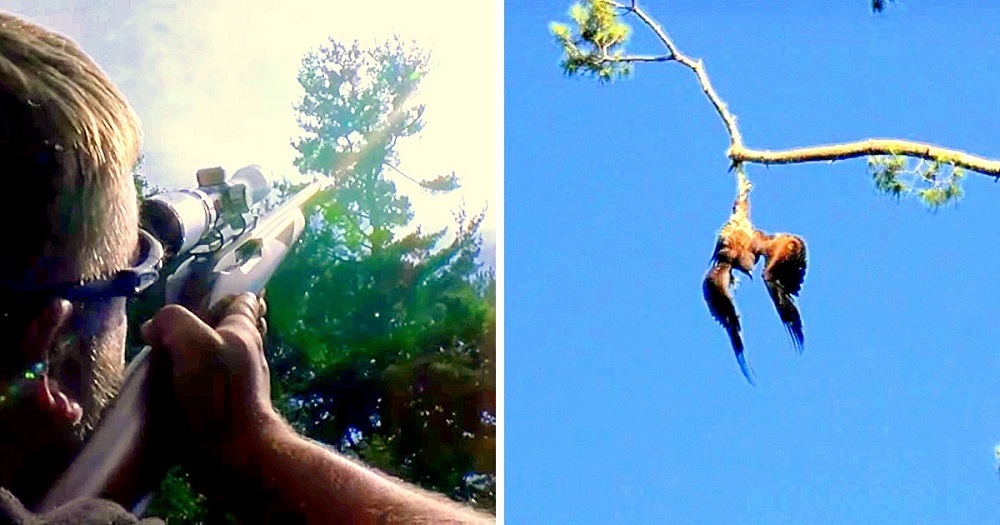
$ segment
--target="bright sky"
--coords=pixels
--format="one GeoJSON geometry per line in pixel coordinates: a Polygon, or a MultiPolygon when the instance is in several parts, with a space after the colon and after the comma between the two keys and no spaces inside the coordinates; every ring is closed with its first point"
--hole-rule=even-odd
{"type": "Polygon", "coordinates": [[[401,170],[415,179],[428,179],[455,170],[463,188],[446,196],[428,196],[410,182],[391,173],[400,191],[412,197],[417,222],[434,229],[453,224],[452,214],[464,201],[471,215],[489,204],[490,210],[484,229],[495,231],[497,172],[497,41],[496,6],[491,2],[411,2],[406,0],[361,2],[189,0],[158,2],[148,0],[92,2],[16,0],[5,3],[5,8],[73,37],[103,66],[126,93],[142,119],[146,136],[147,174],[156,183],[170,187],[193,186],[195,170],[220,164],[231,173],[245,164],[260,163],[277,175],[296,175],[290,138],[299,134],[292,107],[301,93],[296,77],[302,56],[330,37],[374,43],[396,34],[431,53],[431,68],[415,100],[426,104],[426,127],[420,136],[399,143],[401,170]]]}
{"type": "MultiPolygon", "coordinates": [[[[757,389],[744,381],[722,328],[709,315],[700,289],[718,230],[729,214],[735,189],[724,152],[729,143],[724,128],[688,70],[674,64],[646,64],[628,81],[604,87],[588,79],[567,79],[558,68],[559,52],[548,32],[548,22],[565,19],[571,0],[548,2],[517,0],[505,4],[506,353],[506,516],[509,523],[796,524],[912,523],[984,524],[1000,522],[1000,487],[993,447],[1000,439],[1000,274],[996,269],[1000,184],[979,176],[968,179],[963,202],[933,214],[914,201],[897,202],[875,193],[863,160],[790,167],[751,167],[753,218],[758,228],[801,234],[809,245],[809,266],[800,302],[805,328],[805,353],[796,357],[758,275],[737,290],[748,360],[757,372],[757,389]]],[[[995,2],[921,2],[897,0],[884,16],[872,16],[868,0],[816,2],[704,0],[642,1],[687,54],[703,59],[717,89],[737,116],[748,146],[772,149],[875,137],[921,139],[1000,159],[1000,6],[995,2]]],[[[662,52],[638,27],[634,52],[662,52]]]]}

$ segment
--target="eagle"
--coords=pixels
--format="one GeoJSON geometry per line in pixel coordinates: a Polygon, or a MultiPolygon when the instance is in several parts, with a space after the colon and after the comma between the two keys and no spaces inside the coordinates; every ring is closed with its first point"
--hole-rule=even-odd
{"type": "Polygon", "coordinates": [[[740,318],[733,299],[732,290],[736,282],[733,270],[739,271],[752,280],[752,273],[761,256],[765,259],[762,277],[780,319],[787,331],[797,352],[801,353],[804,347],[804,337],[801,318],[795,299],[801,290],[806,270],[806,244],[802,237],[786,233],[771,234],[755,229],[749,219],[749,183],[742,178],[739,194],[733,208],[733,212],[720,231],[703,284],[703,294],[711,315],[725,328],[742,372],[751,385],[756,385],[754,374],[744,355],[744,345],[741,335],[740,318]]]}

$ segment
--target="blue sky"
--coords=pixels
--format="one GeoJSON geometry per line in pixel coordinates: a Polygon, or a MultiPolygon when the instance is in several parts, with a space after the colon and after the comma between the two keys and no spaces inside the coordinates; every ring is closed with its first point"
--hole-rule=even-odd
{"type": "MultiPolygon", "coordinates": [[[[737,289],[748,359],[757,373],[758,388],[744,382],[722,329],[710,316],[700,293],[718,227],[726,220],[735,192],[724,154],[729,138],[689,71],[675,64],[644,65],[630,80],[608,85],[562,75],[547,24],[565,20],[570,1],[505,3],[505,502],[509,523],[704,523],[708,524],[987,523],[1000,521],[1000,485],[992,449],[1000,440],[1000,315],[994,301],[1000,291],[996,210],[1000,208],[1000,183],[970,175],[961,203],[932,212],[913,199],[897,202],[875,192],[863,161],[749,168],[755,226],[803,235],[809,247],[809,267],[799,303],[805,325],[806,352],[796,357],[759,278],[737,289]]],[[[991,2],[928,3],[900,0],[882,16],[873,16],[865,0],[809,2],[687,0],[643,3],[686,54],[703,59],[716,88],[738,118],[747,146],[771,150],[884,136],[920,140],[1000,159],[1000,6],[991,2]]],[[[637,25],[631,51],[660,54],[661,48],[637,25]]]]}

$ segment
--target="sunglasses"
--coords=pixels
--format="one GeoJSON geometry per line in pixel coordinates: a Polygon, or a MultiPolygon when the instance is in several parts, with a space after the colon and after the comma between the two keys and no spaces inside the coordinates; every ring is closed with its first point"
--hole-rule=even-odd
{"type": "Polygon", "coordinates": [[[63,298],[72,302],[81,301],[91,301],[116,297],[131,297],[139,295],[157,281],[163,263],[164,253],[162,244],[145,230],[139,229],[139,263],[133,267],[118,271],[112,278],[95,280],[79,283],[59,283],[51,285],[28,285],[12,282],[0,282],[0,293],[6,300],[26,302],[30,304],[44,303],[57,298],[63,298]]]}
{"type": "MultiPolygon", "coordinates": [[[[163,264],[164,251],[160,242],[145,230],[139,229],[138,265],[116,272],[112,277],[77,283],[61,283],[42,286],[11,282],[0,282],[0,334],[7,336],[19,333],[49,304],[58,297],[74,303],[80,322],[95,322],[90,314],[99,315],[108,299],[138,296],[157,281],[163,264]]],[[[15,370],[24,370],[24,379],[32,379],[43,372],[37,363],[23,363],[17,352],[7,352],[0,350],[0,376],[15,370]]],[[[3,387],[11,378],[0,378],[0,397],[10,397],[3,387]]]]}

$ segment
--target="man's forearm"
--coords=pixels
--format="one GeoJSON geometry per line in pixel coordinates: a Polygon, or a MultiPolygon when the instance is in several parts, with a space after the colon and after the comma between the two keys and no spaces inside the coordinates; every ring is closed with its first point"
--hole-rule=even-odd
{"type": "Polygon", "coordinates": [[[227,464],[219,473],[224,475],[218,481],[231,488],[254,487],[245,490],[258,493],[227,494],[229,501],[242,502],[253,501],[258,508],[232,509],[236,512],[243,510],[250,521],[326,523],[480,523],[494,521],[492,516],[476,512],[438,495],[426,492],[372,470],[321,445],[301,437],[282,422],[269,426],[258,440],[238,447],[243,450],[225,460],[227,464]]]}

